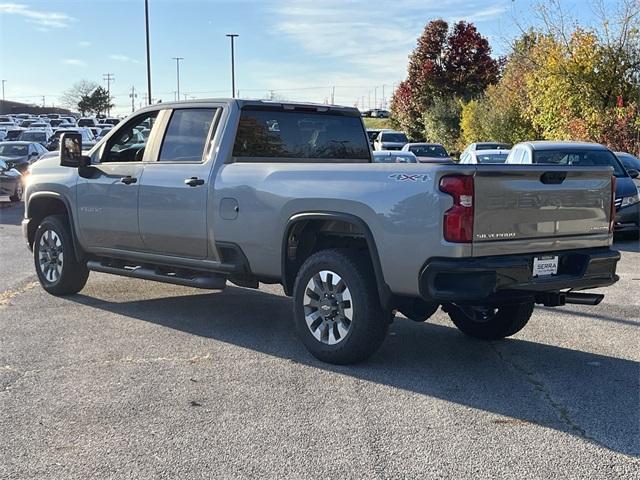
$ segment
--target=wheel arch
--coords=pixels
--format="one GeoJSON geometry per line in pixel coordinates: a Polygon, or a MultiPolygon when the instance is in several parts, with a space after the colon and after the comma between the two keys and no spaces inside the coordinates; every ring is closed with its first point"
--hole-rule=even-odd
{"type": "Polygon", "coordinates": [[[42,191],[31,194],[25,207],[25,217],[29,219],[27,230],[27,243],[32,249],[36,231],[42,220],[48,216],[53,215],[66,215],[69,229],[73,242],[75,255],[78,261],[82,261],[84,254],[78,240],[74,226],[73,213],[69,201],[62,195],[56,192],[50,191],[42,191]]]}
{"type": "Polygon", "coordinates": [[[298,255],[296,235],[310,230],[323,232],[322,227],[339,224],[343,226],[350,226],[351,232],[344,232],[344,237],[355,238],[361,236],[366,245],[369,257],[373,267],[378,294],[382,305],[385,306],[389,304],[392,296],[391,291],[385,280],[374,236],[366,222],[358,216],[341,212],[323,211],[310,211],[293,214],[289,219],[286,225],[282,241],[281,262],[281,270],[282,284],[287,295],[292,294],[296,275],[302,263],[314,250],[298,255]]]}

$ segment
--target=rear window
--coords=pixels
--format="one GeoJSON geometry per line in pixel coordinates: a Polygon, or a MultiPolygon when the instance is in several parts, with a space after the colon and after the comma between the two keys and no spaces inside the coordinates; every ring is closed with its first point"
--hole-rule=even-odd
{"type": "Polygon", "coordinates": [[[507,144],[497,143],[482,143],[476,145],[476,150],[484,150],[503,149],[510,149],[511,145],[507,144]]]}
{"type": "Polygon", "coordinates": [[[534,163],[538,164],[559,165],[588,166],[609,166],[613,167],[615,177],[622,177],[627,176],[624,170],[613,153],[605,150],[574,150],[559,149],[557,150],[542,150],[534,152],[534,163]]]}
{"type": "Polygon", "coordinates": [[[496,154],[498,153],[490,154],[476,154],[477,159],[478,163],[482,164],[486,164],[505,163],[508,155],[508,151],[503,154],[496,154]]]}
{"type": "Polygon", "coordinates": [[[409,147],[409,151],[410,151],[419,157],[447,158],[448,156],[447,152],[442,146],[438,145],[415,145],[409,147]]]}
{"type": "Polygon", "coordinates": [[[283,161],[308,161],[321,160],[339,162],[368,162],[370,158],[368,139],[360,118],[319,112],[293,112],[278,110],[243,109],[240,119],[233,152],[233,156],[250,161],[258,161],[262,158],[277,158],[283,161]]]}
{"type": "Polygon", "coordinates": [[[46,133],[44,132],[24,132],[19,136],[20,140],[29,141],[46,141],[46,133]]]}
{"type": "Polygon", "coordinates": [[[398,133],[392,132],[390,133],[386,132],[382,132],[380,138],[382,142],[388,142],[407,143],[408,139],[404,133],[398,133]]]}

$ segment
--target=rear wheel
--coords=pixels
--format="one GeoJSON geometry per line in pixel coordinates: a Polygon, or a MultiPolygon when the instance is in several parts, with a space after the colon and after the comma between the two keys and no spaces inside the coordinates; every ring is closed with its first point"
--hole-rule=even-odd
{"type": "Polygon", "coordinates": [[[377,292],[374,272],[367,257],[354,251],[337,249],[322,250],[308,258],[299,270],[294,287],[294,317],[298,334],[308,350],[317,358],[328,363],[341,364],[353,363],[366,359],[378,349],[385,337],[389,323],[390,313],[381,307],[377,292]]]}
{"type": "Polygon", "coordinates": [[[461,306],[450,304],[446,306],[445,310],[458,329],[469,336],[485,340],[498,340],[513,335],[521,330],[528,322],[532,314],[534,306],[534,302],[507,304],[495,307],[477,306],[461,306]]]}
{"type": "Polygon", "coordinates": [[[41,285],[47,292],[56,295],[64,295],[77,293],[84,287],[88,279],[89,271],[85,265],[78,262],[75,254],[72,237],[67,225],[66,217],[59,215],[55,215],[44,218],[36,230],[33,247],[35,267],[41,285]]]}

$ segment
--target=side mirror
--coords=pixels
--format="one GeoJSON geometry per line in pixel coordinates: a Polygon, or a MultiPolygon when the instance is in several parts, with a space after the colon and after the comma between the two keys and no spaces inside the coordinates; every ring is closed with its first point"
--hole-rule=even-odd
{"type": "Polygon", "coordinates": [[[640,175],[640,171],[636,170],[638,169],[628,169],[627,172],[628,173],[630,177],[634,179],[639,177],[640,175]]]}
{"type": "Polygon", "coordinates": [[[79,168],[88,165],[88,158],[82,155],[82,135],[79,133],[73,133],[69,132],[62,135],[60,139],[60,165],[73,168],[79,168]]]}

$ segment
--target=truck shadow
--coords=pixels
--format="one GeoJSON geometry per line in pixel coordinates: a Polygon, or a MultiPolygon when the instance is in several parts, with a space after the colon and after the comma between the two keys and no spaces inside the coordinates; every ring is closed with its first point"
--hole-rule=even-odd
{"type": "Polygon", "coordinates": [[[222,293],[192,295],[126,302],[111,302],[80,294],[67,298],[81,304],[239,346],[313,367],[441,399],[488,412],[487,421],[508,429],[530,423],[564,432],[627,455],[640,456],[638,421],[638,363],[628,360],[516,339],[487,343],[467,338],[453,328],[426,323],[420,324],[399,318],[391,325],[390,334],[380,350],[368,362],[351,366],[337,366],[321,363],[309,355],[296,338],[292,328],[291,301],[285,297],[260,291],[229,287],[222,293]]]}

